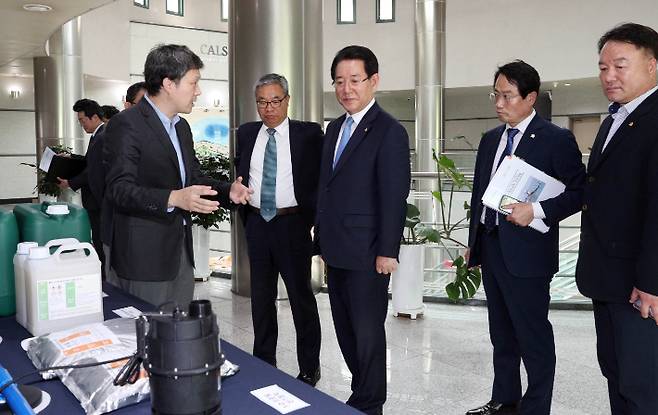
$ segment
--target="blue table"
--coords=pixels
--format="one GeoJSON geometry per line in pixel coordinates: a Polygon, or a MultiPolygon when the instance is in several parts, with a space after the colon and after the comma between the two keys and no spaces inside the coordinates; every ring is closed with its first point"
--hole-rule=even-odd
{"type": "MultiPolygon", "coordinates": [[[[240,372],[222,382],[222,415],[243,415],[254,414],[263,415],[280,413],[249,394],[251,390],[276,384],[311,405],[292,413],[296,415],[341,415],[360,414],[362,413],[329,396],[303,383],[241,350],[227,342],[222,340],[221,348],[228,360],[240,366],[240,372]]],[[[3,339],[0,345],[0,362],[14,378],[36,370],[20,346],[20,341],[32,336],[10,316],[0,318],[0,335],[3,339]]],[[[85,414],[78,401],[59,380],[43,381],[37,375],[23,382],[32,384],[49,393],[52,399],[50,405],[41,413],[46,415],[85,414]]],[[[123,292],[108,284],[104,284],[103,289],[109,296],[104,298],[104,313],[106,319],[118,318],[111,310],[131,305],[143,311],[153,310],[153,306],[123,292]]],[[[138,404],[122,408],[111,413],[116,414],[151,414],[150,401],[146,400],[138,404]]]]}

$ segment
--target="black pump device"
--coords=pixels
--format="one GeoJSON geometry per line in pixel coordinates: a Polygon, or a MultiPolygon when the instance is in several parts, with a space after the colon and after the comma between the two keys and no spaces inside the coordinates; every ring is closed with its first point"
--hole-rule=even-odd
{"type": "Polygon", "coordinates": [[[219,387],[222,358],[219,346],[219,332],[215,315],[208,300],[196,300],[191,302],[187,314],[176,307],[171,314],[151,314],[137,320],[137,355],[143,358],[144,367],[149,374],[152,414],[169,415],[210,415],[221,414],[221,398],[219,387]]]}

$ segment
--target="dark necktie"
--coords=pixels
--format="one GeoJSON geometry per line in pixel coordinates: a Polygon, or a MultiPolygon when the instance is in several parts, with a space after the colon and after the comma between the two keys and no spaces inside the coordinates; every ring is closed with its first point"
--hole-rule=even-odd
{"type": "MultiPolygon", "coordinates": [[[[506,146],[499,159],[496,165],[496,171],[506,156],[508,156],[512,154],[514,143],[514,138],[519,131],[520,130],[513,128],[507,129],[507,141],[506,146]]],[[[496,218],[497,214],[496,210],[486,207],[485,208],[485,227],[487,232],[491,232],[495,228],[496,224],[496,218]]]]}
{"type": "Polygon", "coordinates": [[[611,115],[616,114],[620,108],[621,106],[622,105],[616,102],[614,102],[609,106],[608,110],[611,115]]]}
{"type": "Polygon", "coordinates": [[[260,213],[264,220],[268,222],[276,216],[276,184],[277,162],[277,153],[276,140],[274,135],[276,130],[272,128],[268,128],[267,133],[269,137],[266,145],[263,166],[261,188],[261,202],[260,213]]]}

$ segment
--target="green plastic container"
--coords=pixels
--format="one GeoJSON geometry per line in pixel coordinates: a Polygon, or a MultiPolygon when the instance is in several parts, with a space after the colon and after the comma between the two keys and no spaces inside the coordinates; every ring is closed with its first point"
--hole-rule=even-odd
{"type": "Polygon", "coordinates": [[[54,239],[69,238],[74,238],[81,242],[91,242],[91,236],[90,223],[86,210],[78,205],[73,204],[45,202],[41,204],[20,204],[15,206],[13,211],[18,225],[20,241],[36,242],[41,246],[54,239]]]}
{"type": "Polygon", "coordinates": [[[19,239],[19,234],[16,220],[12,212],[0,209],[0,316],[6,316],[14,314],[16,306],[15,299],[14,268],[13,263],[13,259],[19,239]]]}

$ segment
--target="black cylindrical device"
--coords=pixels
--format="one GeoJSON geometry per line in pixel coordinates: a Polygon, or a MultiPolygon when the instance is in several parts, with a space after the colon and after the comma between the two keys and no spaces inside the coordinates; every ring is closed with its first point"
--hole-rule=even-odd
{"type": "Polygon", "coordinates": [[[219,347],[219,332],[215,315],[208,300],[195,300],[190,303],[188,313],[183,312],[177,308],[171,314],[153,315],[148,317],[149,326],[145,341],[145,358],[144,365],[150,376],[150,384],[152,413],[162,415],[194,415],[198,414],[209,415],[221,414],[221,395],[219,390],[221,358],[219,347]]]}

